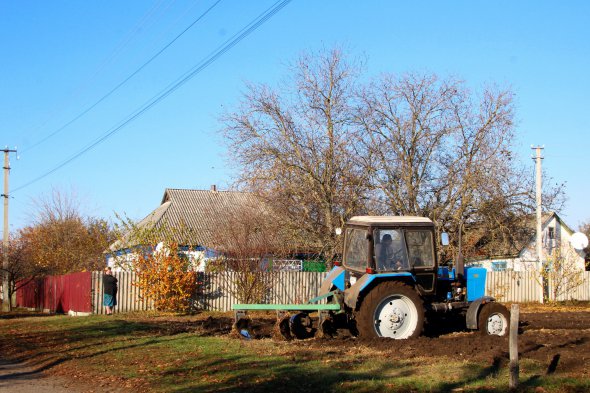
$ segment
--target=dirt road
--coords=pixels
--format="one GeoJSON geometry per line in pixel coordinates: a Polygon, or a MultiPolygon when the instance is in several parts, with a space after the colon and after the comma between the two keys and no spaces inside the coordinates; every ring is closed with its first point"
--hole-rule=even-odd
{"type": "Polygon", "coordinates": [[[105,392],[122,392],[117,388],[108,388],[100,387],[98,388],[89,381],[75,380],[58,376],[45,374],[44,371],[55,365],[51,362],[42,364],[26,363],[16,363],[0,358],[0,393],[36,393],[40,392],[47,393],[59,393],[63,392],[80,393],[105,392]]]}

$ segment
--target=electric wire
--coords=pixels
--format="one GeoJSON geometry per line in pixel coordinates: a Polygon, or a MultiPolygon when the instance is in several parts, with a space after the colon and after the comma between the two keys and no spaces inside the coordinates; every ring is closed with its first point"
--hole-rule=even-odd
{"type": "Polygon", "coordinates": [[[53,132],[37,142],[22,150],[23,153],[43,143],[59,133],[85,115],[105,100],[140,72],[189,30],[201,20],[214,8],[223,0],[218,0],[204,12],[172,40],[145,62],[136,70],[97,101],[71,120],[69,121],[53,132]]]}
{"type": "Polygon", "coordinates": [[[77,153],[62,162],[50,170],[26,183],[12,190],[12,193],[23,189],[52,174],[100,144],[163,100],[202,71],[258,28],[286,6],[292,0],[279,0],[230,38],[203,60],[166,88],[146,102],[146,103],[118,125],[112,128],[93,142],[85,147],[77,153]]]}
{"type": "MultiPolygon", "coordinates": [[[[98,66],[91,76],[84,82],[79,84],[70,95],[71,96],[70,100],[80,96],[83,91],[86,90],[96,77],[106,68],[108,64],[113,62],[119,55],[139,34],[145,27],[150,19],[153,18],[157,10],[162,6],[162,0],[160,0],[149,9],[148,11],[127,34],[123,37],[112,51],[98,66]]],[[[44,127],[51,119],[55,118],[55,114],[61,111],[70,104],[65,104],[59,105],[55,104],[49,113],[54,114],[48,118],[35,128],[36,131],[44,127]],[[61,106],[61,110],[57,108],[61,106]]],[[[35,146],[29,146],[22,150],[25,151],[35,146]]]]}

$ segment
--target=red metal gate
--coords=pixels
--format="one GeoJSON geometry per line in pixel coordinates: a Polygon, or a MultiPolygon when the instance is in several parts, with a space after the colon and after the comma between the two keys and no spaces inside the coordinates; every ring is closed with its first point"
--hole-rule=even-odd
{"type": "Polygon", "coordinates": [[[31,281],[24,286],[17,290],[16,302],[18,307],[23,307],[52,312],[62,313],[66,313],[70,311],[88,313],[92,312],[91,293],[92,289],[91,284],[91,272],[81,272],[66,275],[54,276],[49,276],[31,281]]]}

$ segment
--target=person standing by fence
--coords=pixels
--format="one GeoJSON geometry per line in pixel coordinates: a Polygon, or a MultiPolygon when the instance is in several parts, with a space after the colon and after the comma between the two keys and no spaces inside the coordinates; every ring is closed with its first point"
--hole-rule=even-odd
{"type": "Polygon", "coordinates": [[[112,275],[112,271],[111,267],[107,267],[104,272],[103,279],[103,303],[106,309],[106,315],[112,315],[114,306],[117,304],[116,298],[117,290],[117,284],[118,280],[112,275]]]}

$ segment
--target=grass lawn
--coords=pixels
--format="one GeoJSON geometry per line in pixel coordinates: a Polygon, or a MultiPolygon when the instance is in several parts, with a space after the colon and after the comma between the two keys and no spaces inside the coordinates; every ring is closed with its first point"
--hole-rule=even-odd
{"type": "MultiPolygon", "coordinates": [[[[293,342],[281,342],[268,339],[246,341],[227,335],[212,335],[207,331],[194,328],[199,320],[206,318],[208,314],[192,317],[144,315],[75,317],[61,316],[16,316],[12,318],[0,318],[0,345],[3,358],[28,361],[52,373],[95,382],[96,391],[100,391],[100,386],[116,384],[128,390],[166,392],[319,392],[503,392],[508,390],[508,366],[487,362],[475,362],[444,357],[424,357],[405,359],[391,359],[387,355],[356,342],[318,344],[312,340],[293,342]]],[[[541,392],[590,392],[590,383],[587,379],[545,374],[545,365],[526,359],[521,364],[520,391],[541,392]]]]}

